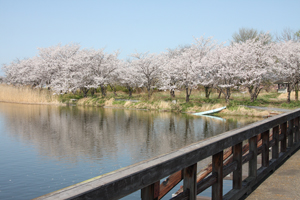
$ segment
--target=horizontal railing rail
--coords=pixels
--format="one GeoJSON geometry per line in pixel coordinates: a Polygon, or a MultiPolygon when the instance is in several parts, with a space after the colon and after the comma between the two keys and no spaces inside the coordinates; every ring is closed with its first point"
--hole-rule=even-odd
{"type": "Polygon", "coordinates": [[[246,126],[242,128],[226,132],[217,136],[201,141],[167,154],[145,161],[106,174],[36,198],[37,200],[58,199],[119,199],[141,189],[141,199],[145,200],[152,199],[160,199],[165,193],[160,192],[162,188],[167,188],[167,192],[183,179],[183,191],[171,199],[196,199],[196,195],[200,193],[210,186],[212,187],[212,200],[227,199],[238,199],[252,191],[253,187],[266,177],[269,173],[273,171],[289,156],[299,148],[299,130],[300,108],[293,111],[272,117],[246,126]],[[211,172],[197,182],[197,162],[212,156],[212,165],[211,172]],[[223,177],[231,173],[233,174],[232,185],[232,189],[227,194],[223,195],[223,177]],[[244,163],[248,163],[248,177],[243,180],[242,175],[242,167],[244,163]],[[160,180],[169,177],[173,185],[169,185],[160,184],[160,180]],[[223,161],[223,159],[228,147],[233,153],[223,161]],[[261,167],[257,168],[257,160],[260,153],[262,161],[261,167]],[[269,148],[272,147],[272,155],[270,160],[269,156],[269,148]],[[247,149],[243,148],[244,141],[248,141],[247,145],[247,149]]]}

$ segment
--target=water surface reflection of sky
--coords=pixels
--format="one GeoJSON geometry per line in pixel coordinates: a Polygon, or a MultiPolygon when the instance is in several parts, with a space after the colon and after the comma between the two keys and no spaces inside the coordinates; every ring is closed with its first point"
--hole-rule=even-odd
{"type": "Polygon", "coordinates": [[[232,119],[221,120],[208,117],[203,117],[174,113],[144,111],[88,107],[37,105],[31,105],[0,103],[0,199],[30,199],[88,179],[129,165],[173,151],[187,145],[258,120],[256,119],[232,119]]]}

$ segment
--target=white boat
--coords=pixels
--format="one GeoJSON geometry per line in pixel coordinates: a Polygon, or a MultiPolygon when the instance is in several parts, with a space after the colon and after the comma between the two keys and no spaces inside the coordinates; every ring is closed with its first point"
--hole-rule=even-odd
{"type": "Polygon", "coordinates": [[[193,115],[199,115],[197,116],[201,115],[205,115],[212,114],[219,112],[224,109],[226,109],[226,106],[219,108],[207,111],[197,113],[193,113],[193,115]]]}

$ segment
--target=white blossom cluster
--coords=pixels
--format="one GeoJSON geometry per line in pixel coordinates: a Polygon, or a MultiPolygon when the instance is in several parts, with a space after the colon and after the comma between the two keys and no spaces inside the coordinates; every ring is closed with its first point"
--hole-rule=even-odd
{"type": "Polygon", "coordinates": [[[89,90],[100,88],[104,96],[107,85],[121,85],[127,88],[130,95],[135,88],[140,87],[146,88],[150,98],[153,89],[168,90],[174,98],[176,90],[185,90],[187,103],[192,91],[200,85],[206,88],[216,88],[229,100],[232,88],[243,86],[247,88],[252,101],[256,99],[263,86],[263,81],[281,79],[289,81],[291,85],[289,93],[300,80],[300,43],[296,41],[285,41],[277,43],[269,42],[269,38],[266,34],[242,43],[233,43],[228,46],[218,43],[211,38],[195,38],[195,42],[191,45],[170,50],[159,54],[137,53],[131,55],[131,59],[125,61],[118,58],[118,52],[110,54],[105,53],[103,49],[98,50],[92,49],[81,49],[78,44],[58,45],[46,48],[40,48],[37,56],[31,58],[15,61],[8,65],[2,66],[5,73],[5,83],[15,85],[29,85],[33,87],[48,87],[56,93],[74,92],[80,88],[86,95],[89,90]]]}

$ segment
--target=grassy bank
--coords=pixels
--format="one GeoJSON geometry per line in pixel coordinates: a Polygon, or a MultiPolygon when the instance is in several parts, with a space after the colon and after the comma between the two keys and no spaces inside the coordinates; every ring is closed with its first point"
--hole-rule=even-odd
{"type": "MultiPolygon", "coordinates": [[[[222,104],[218,103],[214,104],[206,103],[203,104],[199,103],[187,103],[179,101],[173,103],[170,101],[144,101],[134,102],[123,100],[117,100],[113,98],[107,99],[101,99],[88,97],[78,100],[77,105],[84,106],[101,106],[121,108],[130,109],[139,109],[154,110],[166,112],[177,112],[192,113],[205,111],[214,109],[222,107],[227,104],[222,104]]],[[[267,111],[263,111],[252,109],[242,106],[229,106],[225,109],[216,115],[223,116],[242,116],[261,117],[265,117],[271,114],[267,111]]]]}
{"type": "Polygon", "coordinates": [[[294,109],[300,107],[300,102],[293,101],[289,104],[286,103],[286,94],[279,94],[276,92],[267,92],[261,93],[257,100],[255,102],[251,102],[247,93],[241,93],[237,92],[233,93],[228,105],[223,98],[218,98],[218,93],[212,93],[209,99],[206,99],[203,91],[195,91],[192,95],[189,104],[185,102],[185,92],[177,92],[175,98],[171,98],[168,92],[155,92],[149,100],[146,94],[142,93],[134,94],[133,97],[129,98],[127,93],[119,91],[116,97],[112,92],[108,92],[107,97],[103,98],[98,94],[93,97],[82,98],[79,94],[73,95],[63,96],[62,102],[71,102],[71,99],[78,99],[77,105],[88,106],[104,106],[124,108],[135,109],[142,109],[163,111],[180,112],[189,113],[206,111],[224,106],[228,108],[217,114],[218,116],[240,116],[263,117],[272,114],[268,111],[264,111],[248,108],[242,105],[255,106],[270,107],[294,109]]]}
{"type": "Polygon", "coordinates": [[[217,114],[220,116],[246,116],[259,117],[271,115],[269,111],[262,111],[245,107],[243,105],[252,106],[272,107],[294,109],[300,107],[300,101],[294,101],[294,94],[291,95],[292,102],[289,104],[286,103],[287,94],[280,94],[274,91],[261,93],[255,102],[251,102],[248,93],[242,93],[237,91],[232,93],[229,104],[226,103],[224,97],[218,98],[218,92],[212,92],[209,99],[206,99],[204,91],[200,90],[195,90],[190,98],[190,102],[186,103],[185,100],[185,92],[176,91],[176,98],[171,98],[169,92],[154,92],[151,98],[149,100],[147,94],[137,90],[130,99],[125,91],[118,91],[116,96],[113,92],[109,91],[107,92],[107,96],[103,98],[98,91],[93,97],[89,94],[87,98],[83,98],[83,96],[79,91],[75,94],[54,95],[48,90],[33,89],[26,87],[19,88],[5,85],[0,85],[0,101],[24,103],[57,103],[76,104],[80,106],[95,106],[102,107],[104,106],[131,109],[139,109],[154,110],[172,112],[182,112],[186,113],[201,112],[225,106],[228,108],[217,114]]]}

